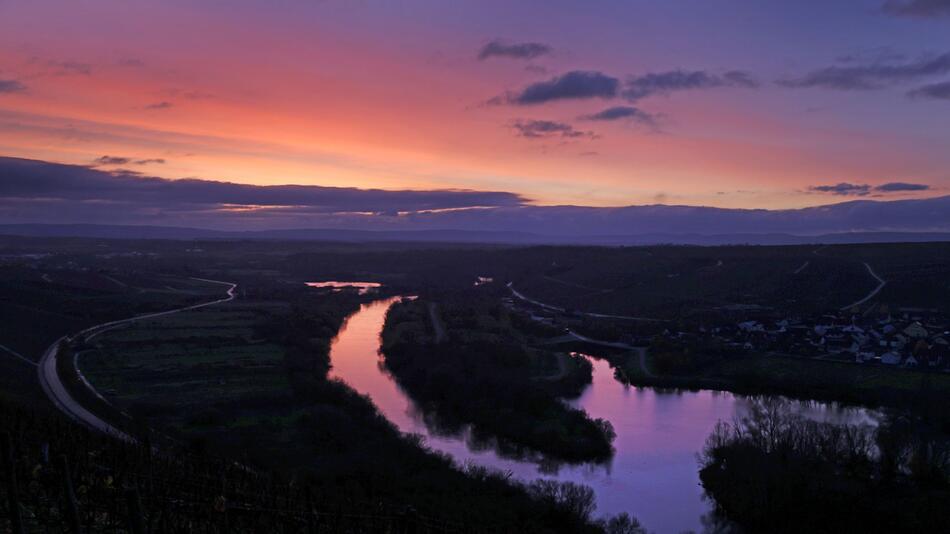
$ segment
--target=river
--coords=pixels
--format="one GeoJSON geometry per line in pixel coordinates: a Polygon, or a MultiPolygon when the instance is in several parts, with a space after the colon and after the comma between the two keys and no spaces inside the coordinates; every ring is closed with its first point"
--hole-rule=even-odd
{"type": "MultiPolygon", "coordinates": [[[[472,443],[467,436],[439,436],[430,431],[418,410],[385,369],[378,353],[379,337],[388,307],[398,299],[389,299],[366,304],[347,320],[331,346],[332,376],[342,379],[360,393],[368,395],[383,414],[402,431],[424,435],[429,448],[450,454],[460,463],[472,462],[510,472],[520,479],[552,478],[586,484],[596,492],[597,516],[627,512],[635,516],[651,531],[662,534],[704,530],[703,520],[713,506],[704,498],[698,475],[697,455],[718,420],[730,420],[746,411],[749,403],[743,398],[727,393],[709,391],[689,392],[667,392],[646,388],[630,388],[615,380],[611,369],[605,361],[593,357],[593,382],[579,397],[569,402],[595,417],[610,420],[616,432],[615,455],[609,463],[600,465],[540,466],[536,463],[501,457],[492,448],[472,443]]],[[[872,416],[862,410],[818,403],[799,403],[800,411],[807,417],[835,422],[873,422],[872,416]]]]}

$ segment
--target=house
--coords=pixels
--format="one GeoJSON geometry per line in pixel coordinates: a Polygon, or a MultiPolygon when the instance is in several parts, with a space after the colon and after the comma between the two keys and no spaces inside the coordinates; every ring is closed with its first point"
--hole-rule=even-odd
{"type": "Polygon", "coordinates": [[[900,354],[893,352],[887,352],[881,356],[881,363],[887,365],[896,365],[900,364],[901,360],[900,354]]]}
{"type": "Polygon", "coordinates": [[[903,348],[907,344],[908,338],[901,334],[897,334],[891,342],[890,344],[892,348],[899,349],[903,348]]]}
{"type": "Polygon", "coordinates": [[[904,328],[903,333],[908,337],[914,339],[924,339],[928,337],[928,332],[919,322],[915,322],[904,328]]]}
{"type": "Polygon", "coordinates": [[[764,331],[764,326],[753,320],[742,322],[737,325],[739,329],[745,332],[759,332],[764,331]]]}

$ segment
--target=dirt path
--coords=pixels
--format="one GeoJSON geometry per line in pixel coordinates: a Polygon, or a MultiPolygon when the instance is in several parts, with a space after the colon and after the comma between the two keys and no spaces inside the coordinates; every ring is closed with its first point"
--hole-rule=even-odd
{"type": "Polygon", "coordinates": [[[843,311],[863,304],[876,296],[887,283],[884,279],[877,275],[872,268],[866,261],[864,265],[871,276],[879,283],[872,291],[863,298],[853,303],[843,307],[840,309],[843,311]]]}
{"type": "Polygon", "coordinates": [[[436,303],[430,302],[428,305],[428,309],[435,336],[435,343],[439,344],[445,341],[446,337],[445,329],[438,311],[436,303]]]}

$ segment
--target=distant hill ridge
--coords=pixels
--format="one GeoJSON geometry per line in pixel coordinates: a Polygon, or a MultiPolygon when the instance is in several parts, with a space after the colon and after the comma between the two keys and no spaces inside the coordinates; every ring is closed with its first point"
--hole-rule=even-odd
{"type": "Polygon", "coordinates": [[[666,244],[707,246],[737,244],[762,245],[837,244],[902,242],[933,242],[950,241],[950,232],[848,232],[813,235],[799,235],[783,233],[760,233],[707,234],[689,233],[653,233],[626,235],[551,235],[523,232],[461,230],[410,230],[388,231],[338,229],[296,229],[233,231],[170,226],[75,224],[0,224],[0,234],[31,237],[67,237],[119,239],[216,240],[286,240],[352,242],[445,242],[507,244],[561,244],[584,245],[645,245],[666,244]]]}

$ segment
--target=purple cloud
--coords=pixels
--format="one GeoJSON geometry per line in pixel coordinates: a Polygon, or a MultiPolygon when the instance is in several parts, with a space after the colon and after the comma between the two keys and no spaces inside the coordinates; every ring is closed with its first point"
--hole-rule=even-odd
{"type": "Polygon", "coordinates": [[[748,72],[733,70],[720,75],[710,74],[704,71],[691,71],[675,70],[666,72],[654,73],[631,77],[627,80],[622,94],[624,98],[630,101],[635,101],[655,95],[667,95],[671,93],[680,91],[729,87],[755,88],[759,85],[748,72]]]}
{"type": "Polygon", "coordinates": [[[950,82],[942,82],[923,86],[913,90],[908,93],[908,96],[915,98],[920,98],[940,100],[950,100],[950,82]]]}
{"type": "Polygon", "coordinates": [[[109,166],[135,164],[137,165],[160,164],[164,164],[166,159],[160,158],[136,159],[125,157],[119,157],[106,155],[93,160],[93,165],[102,165],[109,166]]]}
{"type": "Polygon", "coordinates": [[[26,86],[20,82],[16,80],[6,80],[0,79],[0,94],[6,93],[10,93],[21,92],[26,90],[26,86]]]}
{"type": "Polygon", "coordinates": [[[595,134],[593,132],[577,130],[572,125],[560,122],[545,120],[517,120],[512,124],[519,136],[531,139],[558,137],[567,138],[594,138],[595,134]]]}
{"type": "MultiPolygon", "coordinates": [[[[8,206],[35,203],[53,205],[59,202],[68,210],[70,205],[111,205],[130,213],[149,212],[206,213],[228,208],[259,207],[315,214],[325,214],[357,212],[407,212],[491,206],[505,206],[520,205],[525,200],[515,193],[460,190],[399,191],[296,185],[262,186],[197,179],[174,180],[143,176],[127,171],[108,172],[81,166],[56,164],[30,160],[0,157],[0,197],[8,206]]],[[[98,159],[110,165],[129,163],[142,164],[155,161],[105,156],[98,159]]]]}
{"type": "Polygon", "coordinates": [[[892,182],[879,185],[874,188],[877,192],[897,192],[920,191],[925,191],[930,189],[930,186],[926,184],[909,183],[901,182],[892,182]]]}
{"type": "Polygon", "coordinates": [[[621,83],[618,79],[596,71],[572,71],[546,81],[531,84],[516,94],[508,95],[507,101],[514,104],[523,105],[541,104],[559,100],[574,99],[611,98],[616,97],[621,83]]]}
{"type": "Polygon", "coordinates": [[[550,46],[542,43],[532,42],[512,43],[508,43],[498,40],[493,40],[482,47],[476,57],[480,60],[485,60],[494,57],[517,59],[533,59],[541,56],[550,54],[552,50],[550,46]]]}
{"type": "Polygon", "coordinates": [[[918,79],[950,73],[950,52],[941,55],[922,58],[911,61],[876,61],[858,65],[834,65],[813,71],[799,78],[779,80],[777,84],[791,88],[822,88],[840,90],[874,90],[898,83],[911,81],[918,79]]]}
{"type": "Polygon", "coordinates": [[[581,120],[600,121],[608,121],[629,120],[649,127],[655,130],[658,126],[655,116],[638,108],[630,106],[614,106],[593,114],[582,116],[581,120]]]}
{"type": "Polygon", "coordinates": [[[855,184],[844,182],[833,184],[834,185],[827,185],[811,186],[808,190],[815,192],[846,196],[864,196],[870,194],[871,186],[864,184],[855,184]]]}
{"type": "Polygon", "coordinates": [[[885,194],[890,193],[904,192],[925,191],[930,189],[929,185],[923,184],[900,182],[891,182],[878,185],[873,187],[867,184],[855,184],[844,182],[828,185],[810,186],[809,191],[820,193],[826,193],[843,196],[866,196],[873,192],[885,194]]]}
{"type": "Polygon", "coordinates": [[[950,16],[950,0],[887,0],[882,9],[887,13],[898,16],[929,18],[945,16],[950,16]]]}

